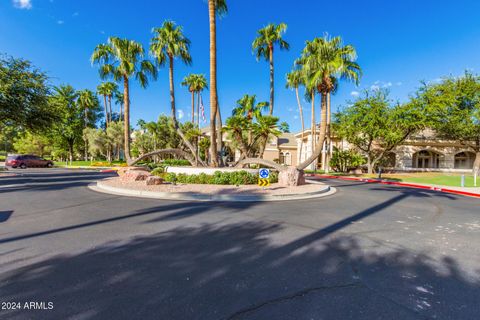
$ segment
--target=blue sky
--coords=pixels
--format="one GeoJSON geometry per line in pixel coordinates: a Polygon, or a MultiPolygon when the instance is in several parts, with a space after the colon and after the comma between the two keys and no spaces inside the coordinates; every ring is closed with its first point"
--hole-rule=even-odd
{"type": "MultiPolygon", "coordinates": [[[[447,75],[460,75],[466,68],[477,72],[480,68],[480,1],[456,1],[410,0],[394,1],[374,0],[370,1],[264,0],[229,0],[229,14],[218,22],[218,90],[223,117],[229,116],[237,100],[245,93],[256,94],[260,101],[269,101],[269,81],[268,64],[263,61],[257,62],[252,54],[251,45],[257,29],[271,22],[289,24],[285,39],[292,45],[289,52],[276,51],[276,97],[275,114],[288,122],[294,132],[300,128],[294,92],[285,89],[285,73],[291,69],[293,62],[299,55],[305,41],[326,33],[343,36],[345,43],[355,45],[364,74],[359,87],[342,81],[338,94],[332,98],[333,110],[346,105],[355,93],[371,87],[389,87],[394,100],[405,101],[418,86],[420,80],[433,81],[447,75]]],[[[188,91],[179,84],[187,73],[208,73],[209,45],[207,4],[202,0],[162,0],[110,1],[86,0],[78,1],[56,0],[0,0],[0,52],[30,60],[48,73],[53,84],[69,83],[78,89],[88,88],[94,90],[100,81],[97,68],[91,66],[89,59],[95,46],[107,40],[108,36],[118,36],[137,40],[147,47],[151,36],[151,27],[160,26],[165,19],[171,19],[184,27],[185,34],[192,41],[191,52],[194,64],[188,68],[177,61],[175,71],[177,108],[184,113],[183,121],[189,118],[190,98],[188,91]]],[[[132,85],[132,124],[139,119],[154,120],[160,113],[169,113],[168,84],[168,70],[161,69],[158,80],[145,89],[132,85]]],[[[208,110],[208,93],[204,93],[204,101],[208,110]]],[[[307,111],[310,107],[304,101],[304,107],[307,111]]],[[[304,117],[310,118],[308,110],[304,117]]]]}

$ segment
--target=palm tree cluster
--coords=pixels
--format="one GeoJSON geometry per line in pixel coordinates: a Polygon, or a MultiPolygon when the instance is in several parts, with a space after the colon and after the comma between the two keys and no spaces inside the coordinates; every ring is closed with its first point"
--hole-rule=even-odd
{"type": "Polygon", "coordinates": [[[360,66],[356,62],[357,56],[355,48],[350,45],[344,45],[341,37],[332,37],[326,35],[320,38],[316,38],[311,41],[307,41],[301,55],[295,62],[295,67],[291,73],[287,74],[287,87],[295,89],[302,123],[302,133],[304,130],[303,113],[298,93],[299,86],[304,86],[306,98],[312,102],[312,122],[311,131],[312,137],[316,138],[315,99],[316,94],[320,94],[320,125],[318,138],[312,149],[314,150],[310,156],[297,166],[297,169],[302,170],[318,159],[325,142],[330,143],[331,94],[336,92],[340,80],[351,81],[358,84],[362,74],[360,66]]]}
{"type": "MultiPolygon", "coordinates": [[[[170,101],[172,125],[197,163],[206,164],[198,157],[199,142],[194,143],[186,136],[178,122],[176,112],[174,80],[174,64],[177,59],[186,65],[191,65],[190,40],[184,35],[182,27],[177,25],[173,21],[167,20],[160,26],[152,29],[152,37],[148,50],[153,61],[146,59],[146,52],[141,44],[132,40],[110,37],[107,42],[96,47],[91,58],[92,62],[99,65],[101,79],[110,78],[123,82],[123,95],[118,94],[115,83],[105,82],[98,87],[98,91],[104,98],[104,108],[107,126],[111,119],[111,100],[114,96],[117,102],[123,97],[120,107],[124,109],[123,115],[125,132],[124,147],[126,159],[129,164],[135,163],[130,154],[130,103],[129,86],[132,78],[139,82],[142,87],[146,87],[150,78],[155,79],[160,68],[168,65],[170,101]]],[[[300,101],[299,86],[305,87],[305,95],[312,104],[312,133],[315,134],[316,123],[315,116],[315,97],[319,93],[321,104],[320,134],[312,155],[297,167],[301,171],[318,158],[325,139],[329,142],[330,136],[330,95],[335,92],[340,80],[348,80],[357,83],[362,73],[356,61],[356,50],[350,45],[343,45],[341,37],[332,38],[327,35],[307,42],[300,56],[295,62],[293,71],[287,75],[287,87],[295,89],[302,125],[302,132],[305,131],[302,107],[300,101]]],[[[278,118],[273,117],[274,105],[274,49],[289,50],[290,46],[283,38],[288,26],[284,23],[271,24],[260,29],[252,44],[252,48],[257,60],[263,59],[269,62],[270,76],[270,102],[255,103],[256,95],[246,95],[238,101],[232,117],[227,120],[226,130],[239,139],[246,137],[242,153],[244,157],[252,156],[253,144],[259,145],[257,155],[261,157],[270,135],[278,135],[280,129],[288,132],[288,126],[278,124],[278,118]],[[260,113],[268,108],[269,112],[267,117],[260,113]]],[[[222,126],[217,87],[217,18],[227,14],[227,4],[225,0],[206,0],[208,5],[210,44],[210,70],[208,87],[206,77],[202,74],[189,74],[183,80],[182,85],[186,87],[191,95],[191,121],[195,126],[195,92],[197,96],[196,127],[199,128],[199,119],[200,93],[209,87],[210,93],[210,149],[209,162],[211,166],[215,167],[221,164],[219,151],[222,151],[222,126]]]]}

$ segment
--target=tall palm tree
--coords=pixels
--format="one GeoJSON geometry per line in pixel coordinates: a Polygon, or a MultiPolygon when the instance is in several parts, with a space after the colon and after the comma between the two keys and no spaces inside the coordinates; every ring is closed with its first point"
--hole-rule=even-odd
{"type": "Polygon", "coordinates": [[[217,55],[216,44],[216,19],[217,15],[221,16],[226,14],[228,10],[226,0],[208,0],[209,23],[210,45],[210,137],[211,141],[210,146],[210,152],[211,166],[218,167],[217,150],[216,123],[217,115],[220,111],[218,107],[217,82],[217,60],[216,53],[217,55]]]}
{"type": "Polygon", "coordinates": [[[130,101],[129,86],[130,78],[134,77],[144,89],[148,84],[148,79],[150,75],[155,80],[157,76],[157,70],[153,64],[144,58],[145,52],[143,46],[135,41],[116,37],[110,37],[107,43],[98,45],[95,49],[91,57],[92,63],[98,63],[100,66],[100,75],[103,80],[111,75],[116,81],[123,80],[124,110],[124,133],[125,137],[124,146],[125,157],[128,163],[131,163],[130,150],[130,101]]]}
{"type": "Polygon", "coordinates": [[[274,105],[274,46],[278,44],[281,50],[289,50],[289,45],[282,37],[285,32],[286,32],[287,26],[284,22],[277,25],[273,24],[269,24],[263,28],[257,31],[257,38],[252,42],[252,47],[256,55],[257,61],[263,58],[268,61],[270,66],[270,115],[274,114],[273,113],[274,105]]]}
{"type": "Polygon", "coordinates": [[[300,101],[299,92],[299,86],[303,84],[303,79],[301,71],[301,70],[296,69],[298,70],[292,70],[289,74],[288,72],[286,76],[287,80],[286,87],[289,88],[295,89],[295,92],[299,111],[301,123],[301,129],[302,131],[300,147],[300,154],[302,154],[303,150],[303,144],[305,128],[304,124],[303,111],[302,105],[300,101]]]}
{"type": "Polygon", "coordinates": [[[105,83],[108,100],[109,108],[109,117],[110,117],[109,121],[111,122],[113,113],[112,112],[111,102],[112,98],[118,91],[118,86],[116,83],[112,82],[107,82],[105,83]]]}
{"type": "Polygon", "coordinates": [[[97,86],[97,91],[99,95],[103,96],[103,100],[105,113],[105,130],[107,129],[108,125],[112,120],[112,111],[111,102],[110,105],[110,109],[109,111],[109,106],[107,104],[107,96],[110,102],[111,98],[114,91],[114,87],[116,91],[117,86],[115,83],[111,82],[103,82],[97,86]]]}
{"type": "Polygon", "coordinates": [[[190,41],[183,33],[182,27],[177,25],[172,21],[166,20],[161,27],[152,29],[153,37],[151,40],[150,48],[150,52],[154,57],[158,66],[164,66],[168,60],[169,68],[170,98],[171,102],[171,115],[173,122],[175,128],[185,144],[190,150],[195,159],[196,157],[196,150],[182,131],[178,123],[176,116],[176,112],[174,88],[174,60],[179,57],[185,64],[190,65],[192,60],[189,51],[190,45],[190,41]]]}
{"type": "Polygon", "coordinates": [[[194,74],[190,74],[185,77],[184,78],[181,84],[186,87],[187,87],[189,91],[191,94],[191,122],[194,123],[195,121],[195,79],[196,81],[195,76],[194,74]]]}
{"type": "MultiPolygon", "coordinates": [[[[242,98],[237,101],[237,107],[234,108],[232,112],[234,116],[241,116],[245,117],[248,123],[252,124],[254,119],[259,119],[262,115],[262,111],[265,111],[269,106],[268,102],[262,102],[256,103],[256,95],[251,95],[245,94],[242,98]]],[[[253,139],[253,135],[252,129],[249,129],[248,138],[248,144],[250,145],[253,139]]]]}
{"type": "MultiPolygon", "coordinates": [[[[85,130],[88,126],[89,121],[88,120],[88,111],[94,107],[95,105],[95,96],[93,92],[87,89],[85,89],[78,92],[78,97],[77,102],[79,106],[84,112],[84,128],[85,130]]],[[[87,161],[88,159],[88,153],[87,140],[85,136],[84,139],[84,160],[87,161]]]]}
{"type": "Polygon", "coordinates": [[[302,68],[302,72],[306,73],[306,85],[311,88],[315,87],[321,96],[321,117],[319,139],[311,156],[296,167],[301,171],[318,158],[322,150],[327,130],[327,111],[330,109],[328,96],[336,87],[335,79],[342,79],[358,83],[362,73],[360,67],[356,62],[357,56],[355,48],[350,45],[343,45],[343,40],[339,37],[330,38],[327,34],[322,38],[316,38],[312,41],[307,41],[301,57],[295,63],[302,68]]]}

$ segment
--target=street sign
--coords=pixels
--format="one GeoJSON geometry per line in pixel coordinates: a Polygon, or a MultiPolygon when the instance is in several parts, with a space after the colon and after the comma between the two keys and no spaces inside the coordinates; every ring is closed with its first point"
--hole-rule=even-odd
{"type": "Polygon", "coordinates": [[[267,179],[269,178],[270,170],[266,168],[260,168],[259,171],[259,178],[263,179],[267,179]]]}
{"type": "Polygon", "coordinates": [[[268,178],[266,179],[259,178],[258,181],[258,186],[263,187],[265,187],[270,186],[270,182],[268,178]]]}

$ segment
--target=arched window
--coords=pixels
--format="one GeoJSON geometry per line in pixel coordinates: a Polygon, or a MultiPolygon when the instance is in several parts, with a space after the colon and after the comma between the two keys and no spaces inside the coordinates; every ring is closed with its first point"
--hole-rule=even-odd
{"type": "Polygon", "coordinates": [[[280,164],[291,165],[292,161],[291,157],[291,153],[289,152],[280,152],[279,162],[280,164]]]}
{"type": "Polygon", "coordinates": [[[437,153],[433,151],[426,150],[422,150],[413,154],[413,167],[416,168],[439,168],[440,166],[440,160],[441,154],[437,153]]]}
{"type": "Polygon", "coordinates": [[[475,158],[475,154],[472,152],[465,151],[463,152],[457,153],[455,156],[454,164],[454,168],[457,169],[472,169],[475,158]]]}

